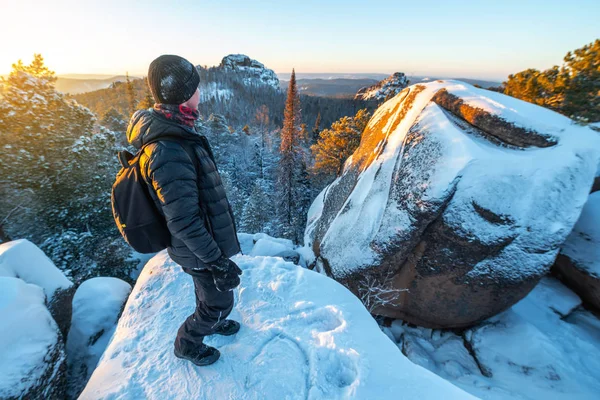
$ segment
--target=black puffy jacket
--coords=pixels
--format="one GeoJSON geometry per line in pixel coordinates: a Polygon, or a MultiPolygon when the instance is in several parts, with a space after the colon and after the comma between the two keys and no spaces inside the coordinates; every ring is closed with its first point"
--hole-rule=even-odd
{"type": "Polygon", "coordinates": [[[132,116],[127,131],[127,139],[137,150],[148,142],[167,136],[166,140],[148,144],[139,159],[142,176],[153,189],[150,192],[159,209],[165,217],[171,236],[171,244],[168,248],[168,253],[175,262],[186,268],[202,268],[222,255],[229,257],[240,252],[234,217],[210,147],[206,138],[198,133],[192,128],[170,121],[152,110],[139,110],[132,116]],[[188,146],[195,157],[193,161],[183,146],[188,146]]]}

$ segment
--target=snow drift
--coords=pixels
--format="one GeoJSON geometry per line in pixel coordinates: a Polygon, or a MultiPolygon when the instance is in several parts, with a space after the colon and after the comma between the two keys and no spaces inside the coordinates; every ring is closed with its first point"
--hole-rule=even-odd
{"type": "Polygon", "coordinates": [[[17,398],[46,399],[61,398],[65,388],[65,354],[61,336],[57,326],[45,305],[45,295],[41,287],[26,283],[20,279],[12,277],[0,277],[0,398],[4,399],[17,398]]]}
{"type": "Polygon", "coordinates": [[[83,282],[78,288],[73,298],[73,306],[72,321],[66,344],[69,387],[69,397],[74,398],[81,392],[107,346],[114,332],[120,314],[131,290],[131,285],[117,278],[107,277],[96,277],[83,282]]]}
{"type": "Polygon", "coordinates": [[[600,392],[600,377],[597,372],[600,368],[600,320],[581,306],[581,299],[554,278],[543,278],[541,282],[522,300],[510,309],[461,334],[408,326],[397,319],[390,328],[384,328],[410,360],[425,367],[477,397],[491,400],[512,398],[537,400],[542,399],[597,399],[600,392]]]}
{"type": "Polygon", "coordinates": [[[600,142],[598,135],[589,128],[576,125],[569,119],[546,109],[500,94],[455,81],[438,81],[410,86],[377,110],[365,130],[359,148],[346,162],[342,175],[320,193],[309,211],[305,242],[316,253],[318,268],[341,282],[358,295],[372,312],[429,327],[465,327],[501,312],[525,296],[549,269],[562,243],[575,223],[589,192],[599,160],[600,142]]]}
{"type": "Polygon", "coordinates": [[[113,338],[80,398],[85,399],[126,399],[135,398],[162,399],[383,399],[401,397],[405,399],[464,399],[470,396],[432,373],[410,362],[382,332],[360,302],[342,286],[329,278],[274,257],[237,256],[232,259],[244,270],[241,286],[235,290],[236,306],[231,316],[242,323],[241,331],[233,337],[207,337],[206,343],[220,349],[222,356],[218,362],[208,367],[197,367],[173,356],[173,342],[177,329],[194,307],[192,280],[162,251],[146,265],[128,301],[113,338]]]}

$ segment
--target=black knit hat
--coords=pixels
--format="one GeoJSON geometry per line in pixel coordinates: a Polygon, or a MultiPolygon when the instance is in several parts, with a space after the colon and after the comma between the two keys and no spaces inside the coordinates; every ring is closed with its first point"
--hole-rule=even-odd
{"type": "Polygon", "coordinates": [[[192,63],[181,57],[174,55],[161,55],[150,64],[148,72],[148,84],[151,92],[156,102],[166,104],[180,104],[184,103],[192,97],[198,87],[200,79],[199,74],[197,70],[192,63]]]}

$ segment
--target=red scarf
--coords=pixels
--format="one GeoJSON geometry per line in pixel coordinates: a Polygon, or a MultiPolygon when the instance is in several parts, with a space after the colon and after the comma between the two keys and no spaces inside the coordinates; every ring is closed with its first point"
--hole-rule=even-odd
{"type": "Polygon", "coordinates": [[[197,109],[193,109],[183,105],[176,105],[156,103],[153,107],[154,110],[162,115],[166,118],[180,124],[192,127],[195,125],[195,121],[199,118],[199,112],[197,109]]]}

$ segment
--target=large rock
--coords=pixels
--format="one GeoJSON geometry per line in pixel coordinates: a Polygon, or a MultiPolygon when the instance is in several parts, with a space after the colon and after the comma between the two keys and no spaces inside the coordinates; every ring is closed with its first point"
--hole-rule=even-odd
{"type": "Polygon", "coordinates": [[[66,344],[69,387],[68,392],[70,398],[76,398],[80,394],[96,366],[116,328],[116,325],[132,287],[127,283],[117,278],[107,277],[91,278],[80,285],[73,298],[73,308],[72,321],[66,344]]]}
{"type": "Polygon", "coordinates": [[[56,324],[45,305],[45,295],[42,288],[13,277],[0,277],[0,399],[63,399],[66,387],[66,370],[64,346],[61,335],[56,324]]]}
{"type": "Polygon", "coordinates": [[[578,221],[562,248],[553,268],[553,272],[572,289],[589,305],[600,311],[600,192],[594,192],[589,197],[578,221]]]}
{"type": "Polygon", "coordinates": [[[20,239],[0,244],[0,276],[17,277],[28,283],[34,284],[42,288],[45,294],[48,307],[63,336],[67,336],[71,318],[71,302],[75,289],[74,285],[36,245],[25,239],[20,239]]]}
{"type": "Polygon", "coordinates": [[[455,81],[437,81],[409,87],[378,109],[367,126],[358,149],[346,162],[342,175],[319,195],[310,208],[305,240],[317,257],[317,268],[343,283],[361,298],[371,312],[429,327],[464,327],[503,311],[525,296],[549,269],[562,243],[575,223],[589,192],[598,163],[600,148],[598,135],[589,128],[576,125],[569,119],[546,109],[512,98],[455,81]]]}
{"type": "Polygon", "coordinates": [[[410,362],[383,333],[358,300],[340,284],[319,274],[274,257],[237,256],[233,258],[243,271],[241,286],[235,289],[236,305],[230,317],[241,322],[241,329],[234,337],[208,336],[204,342],[219,349],[222,357],[212,366],[198,367],[173,356],[173,341],[180,324],[194,309],[193,285],[190,276],[186,274],[162,251],[145,266],[130,297],[111,341],[80,399],[229,399],[259,400],[304,399],[390,399],[400,397],[404,399],[467,399],[471,396],[428,371],[410,362]]]}

